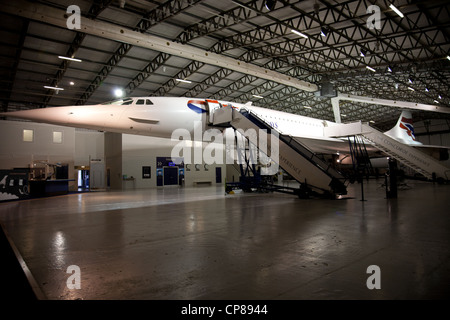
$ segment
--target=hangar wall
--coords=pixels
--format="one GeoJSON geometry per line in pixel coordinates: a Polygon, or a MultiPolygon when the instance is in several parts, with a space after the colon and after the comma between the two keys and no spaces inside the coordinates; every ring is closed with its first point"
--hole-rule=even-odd
{"type": "MultiPolygon", "coordinates": [[[[28,168],[33,160],[45,160],[51,163],[63,163],[69,165],[69,178],[75,180],[70,186],[70,190],[77,190],[78,169],[83,166],[88,167],[91,159],[99,159],[106,163],[105,170],[110,168],[109,185],[111,189],[152,188],[157,187],[156,178],[157,157],[170,157],[173,147],[178,143],[167,139],[123,134],[109,133],[38,123],[19,121],[1,121],[0,134],[2,138],[0,144],[0,169],[28,168]],[[24,130],[33,130],[32,141],[28,142],[23,141],[24,130]],[[142,169],[143,165],[151,168],[150,178],[143,180],[142,169]],[[61,132],[61,141],[56,143],[53,139],[53,132],[61,132]],[[124,175],[135,178],[135,180],[123,180],[124,175]]],[[[193,186],[198,182],[208,182],[212,185],[216,185],[216,167],[220,167],[222,175],[220,183],[224,183],[226,175],[226,165],[220,165],[213,164],[205,168],[204,160],[197,170],[193,164],[189,169],[185,167],[185,186],[193,186]]],[[[191,149],[192,157],[195,152],[191,149]]]]}
{"type": "Polygon", "coordinates": [[[103,132],[94,131],[92,130],[76,129],[75,134],[75,149],[74,162],[75,166],[90,166],[90,159],[104,159],[104,146],[105,140],[103,132]]]}
{"type": "MultiPolygon", "coordinates": [[[[179,142],[168,139],[152,137],[123,134],[122,137],[122,166],[123,175],[135,178],[135,180],[124,181],[123,189],[136,188],[150,188],[157,187],[157,157],[170,157],[173,149],[179,142]],[[151,179],[144,179],[142,175],[142,166],[151,166],[151,179]]],[[[222,175],[220,183],[224,183],[226,175],[226,164],[212,164],[205,167],[205,162],[203,158],[201,163],[197,168],[192,164],[188,166],[186,164],[184,170],[185,176],[184,185],[190,187],[202,183],[216,185],[216,167],[220,168],[222,175]]],[[[187,147],[191,150],[191,162],[193,162],[194,156],[194,145],[188,141],[187,147]]],[[[188,159],[186,157],[183,162],[188,163],[188,159]]],[[[182,152],[176,155],[184,156],[182,152]]],[[[226,162],[223,159],[222,163],[226,162]]]]}
{"type": "Polygon", "coordinates": [[[439,145],[446,146],[450,147],[450,124],[444,119],[433,119],[425,122],[421,121],[414,124],[414,130],[418,140],[423,143],[429,145],[439,145]]]}
{"type": "MultiPolygon", "coordinates": [[[[68,165],[69,171],[69,179],[74,176],[75,134],[75,129],[71,128],[53,125],[18,121],[2,121],[0,127],[0,136],[2,137],[0,143],[0,169],[28,168],[32,165],[33,161],[46,161],[54,164],[59,163],[68,165]],[[23,132],[28,129],[27,133],[23,132]]],[[[75,181],[68,185],[72,191],[75,187],[75,181]]]]}
{"type": "MultiPolygon", "coordinates": [[[[445,146],[449,148],[449,154],[450,152],[450,124],[447,120],[443,119],[430,119],[432,120],[421,121],[414,124],[414,130],[417,140],[426,145],[445,146]]],[[[450,159],[448,159],[443,161],[443,164],[450,167],[450,159]]],[[[436,157],[440,157],[437,153],[436,157]]]]}
{"type": "Polygon", "coordinates": [[[21,167],[28,167],[33,160],[47,160],[53,163],[70,163],[73,167],[73,162],[75,150],[75,129],[65,127],[43,124],[29,122],[9,121],[2,121],[0,128],[1,141],[0,148],[0,168],[7,169],[21,167]],[[29,137],[29,141],[23,141],[24,130],[31,130],[33,135],[29,137]],[[53,142],[53,132],[62,133],[60,142],[53,142]]]}

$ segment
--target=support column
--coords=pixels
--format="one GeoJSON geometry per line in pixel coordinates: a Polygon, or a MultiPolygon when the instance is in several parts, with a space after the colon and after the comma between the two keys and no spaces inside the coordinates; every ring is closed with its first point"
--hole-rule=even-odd
{"type": "Polygon", "coordinates": [[[122,172],[122,134],[106,132],[105,135],[105,144],[104,142],[105,150],[105,161],[107,173],[107,179],[109,183],[108,187],[112,189],[118,190],[122,190],[122,179],[123,181],[122,172]]]}
{"type": "Polygon", "coordinates": [[[333,97],[335,98],[331,98],[331,102],[336,123],[341,123],[340,109],[339,104],[339,97],[333,97]]]}

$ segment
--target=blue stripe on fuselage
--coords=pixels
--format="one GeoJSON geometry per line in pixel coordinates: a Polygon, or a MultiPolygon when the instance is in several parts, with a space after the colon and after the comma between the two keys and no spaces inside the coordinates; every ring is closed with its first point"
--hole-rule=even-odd
{"type": "Polygon", "coordinates": [[[189,101],[188,102],[187,106],[192,110],[197,113],[201,114],[202,113],[206,113],[206,110],[202,108],[195,105],[194,103],[196,103],[204,105],[207,104],[203,101],[191,101],[193,100],[189,101]]]}

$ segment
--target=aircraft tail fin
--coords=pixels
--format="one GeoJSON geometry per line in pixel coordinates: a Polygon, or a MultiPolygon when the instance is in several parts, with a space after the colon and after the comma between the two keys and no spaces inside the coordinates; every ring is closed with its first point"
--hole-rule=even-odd
{"type": "Polygon", "coordinates": [[[405,144],[412,145],[421,145],[423,144],[416,140],[414,133],[414,128],[411,111],[402,111],[402,112],[395,126],[390,130],[384,133],[387,135],[405,144]]]}

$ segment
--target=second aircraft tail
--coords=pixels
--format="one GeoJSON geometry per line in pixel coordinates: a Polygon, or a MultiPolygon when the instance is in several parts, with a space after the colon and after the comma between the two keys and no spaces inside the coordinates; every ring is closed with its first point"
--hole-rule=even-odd
{"type": "Polygon", "coordinates": [[[384,132],[387,135],[405,144],[412,145],[422,145],[422,143],[416,140],[414,133],[414,127],[411,112],[409,111],[402,111],[402,112],[396,124],[393,128],[388,131],[384,132]]]}

